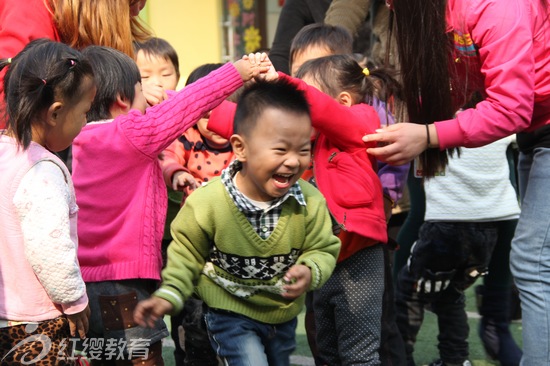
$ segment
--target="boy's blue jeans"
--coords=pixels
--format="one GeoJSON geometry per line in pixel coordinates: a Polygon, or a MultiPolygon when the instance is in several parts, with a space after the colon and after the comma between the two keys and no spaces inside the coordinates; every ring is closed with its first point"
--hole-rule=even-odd
{"type": "Polygon", "coordinates": [[[240,314],[210,309],[205,315],[206,323],[212,346],[225,365],[234,366],[290,366],[290,356],[296,347],[295,334],[297,322],[296,318],[281,324],[268,324],[259,322],[240,314]]]}
{"type": "Polygon", "coordinates": [[[510,258],[512,273],[520,293],[523,329],[523,353],[522,365],[530,366],[549,365],[550,361],[550,206],[550,148],[537,148],[530,154],[520,153],[518,168],[520,194],[522,201],[522,210],[512,245],[512,249],[510,258]]]}

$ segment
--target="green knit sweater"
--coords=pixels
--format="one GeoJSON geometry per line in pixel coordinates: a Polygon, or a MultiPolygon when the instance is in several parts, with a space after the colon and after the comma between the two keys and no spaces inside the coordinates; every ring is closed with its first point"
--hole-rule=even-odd
{"type": "Polygon", "coordinates": [[[162,271],[162,286],[153,294],[167,300],[174,306],[174,314],[181,310],[184,302],[194,291],[211,308],[235,312],[265,323],[276,324],[288,321],[299,314],[304,302],[304,296],[292,300],[281,297],[284,275],[292,265],[303,264],[311,268],[312,278],[310,290],[317,289],[325,283],[333,271],[340,248],[340,241],[332,232],[331,220],[324,199],[318,190],[305,181],[299,181],[306,203],[305,208],[291,197],[284,202],[278,224],[270,236],[264,240],[256,232],[246,217],[238,209],[219,178],[215,178],[191,194],[171,225],[173,240],[168,249],[167,267],[162,271]]]}

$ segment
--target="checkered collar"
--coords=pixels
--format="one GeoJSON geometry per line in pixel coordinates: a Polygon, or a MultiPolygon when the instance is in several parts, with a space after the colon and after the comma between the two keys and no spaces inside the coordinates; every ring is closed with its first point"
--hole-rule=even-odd
{"type": "MultiPolygon", "coordinates": [[[[238,190],[233,181],[234,176],[242,169],[242,163],[235,159],[227,168],[222,171],[221,179],[227,191],[237,206],[241,211],[247,212],[264,211],[261,209],[254,205],[238,190]]],[[[275,207],[279,206],[290,197],[293,197],[301,206],[306,206],[306,202],[298,182],[296,182],[285,195],[273,201],[268,210],[270,210],[275,207]]]]}

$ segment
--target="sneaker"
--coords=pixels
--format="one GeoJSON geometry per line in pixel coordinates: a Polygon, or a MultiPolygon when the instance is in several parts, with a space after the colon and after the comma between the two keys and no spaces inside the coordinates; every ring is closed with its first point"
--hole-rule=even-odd
{"type": "Polygon", "coordinates": [[[472,366],[471,362],[468,360],[466,360],[462,363],[458,364],[454,363],[446,363],[444,362],[440,359],[438,359],[429,364],[428,366],[472,366]]]}

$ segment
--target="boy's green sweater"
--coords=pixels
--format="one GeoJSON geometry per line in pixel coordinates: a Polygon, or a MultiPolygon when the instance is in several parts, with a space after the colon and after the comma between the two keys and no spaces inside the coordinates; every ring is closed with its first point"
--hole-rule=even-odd
{"type": "Polygon", "coordinates": [[[301,205],[291,196],[282,205],[282,212],[276,227],[270,236],[264,240],[256,232],[246,217],[238,209],[219,178],[215,178],[189,196],[171,226],[173,240],[168,249],[167,267],[162,271],[162,286],[153,294],[167,300],[174,306],[173,314],[181,311],[184,302],[194,291],[209,307],[238,313],[264,323],[275,324],[286,322],[299,314],[304,302],[304,295],[294,300],[286,299],[281,296],[284,275],[293,264],[303,264],[311,268],[312,278],[310,290],[317,289],[325,283],[334,269],[340,248],[340,241],[332,232],[332,226],[325,200],[317,189],[305,181],[299,181],[307,206],[301,205]]]}

